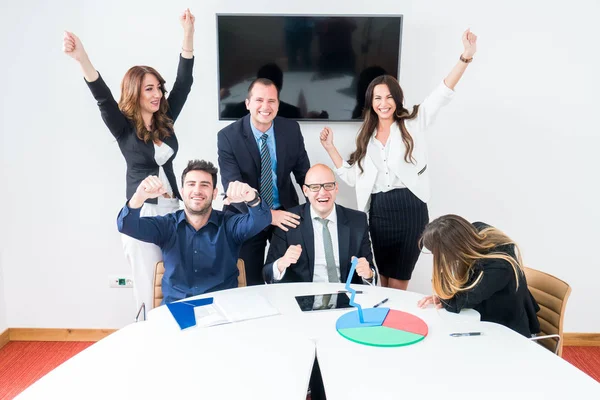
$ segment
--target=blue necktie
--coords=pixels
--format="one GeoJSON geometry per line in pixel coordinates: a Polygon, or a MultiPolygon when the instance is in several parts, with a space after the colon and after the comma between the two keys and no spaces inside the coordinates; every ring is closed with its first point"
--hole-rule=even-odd
{"type": "Polygon", "coordinates": [[[273,205],[273,185],[272,168],[270,154],[267,142],[268,135],[265,132],[261,137],[261,167],[260,190],[260,195],[263,202],[264,200],[271,209],[273,205]]]}

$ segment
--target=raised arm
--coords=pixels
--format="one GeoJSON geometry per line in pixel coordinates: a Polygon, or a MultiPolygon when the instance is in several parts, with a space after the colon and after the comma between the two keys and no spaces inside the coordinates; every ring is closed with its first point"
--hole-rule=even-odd
{"type": "Polygon", "coordinates": [[[271,213],[267,205],[261,201],[257,191],[245,183],[237,181],[229,183],[226,193],[227,196],[223,204],[244,203],[248,208],[248,213],[244,214],[237,214],[227,220],[227,232],[234,241],[241,244],[246,240],[254,236],[266,228],[271,222],[272,218],[271,213]]]}
{"type": "Polygon", "coordinates": [[[82,70],[84,77],[87,82],[93,82],[98,79],[99,75],[95,68],[93,66],[86,51],[85,50],[79,38],[71,32],[65,31],[63,39],[63,52],[78,62],[82,70]]]}
{"type": "Polygon", "coordinates": [[[194,44],[194,40],[193,36],[195,31],[194,26],[195,22],[195,18],[188,8],[184,11],[180,17],[180,21],[184,31],[184,35],[181,54],[183,58],[189,59],[193,59],[194,44]]]}
{"type": "Polygon", "coordinates": [[[129,129],[129,122],[121,112],[108,87],[93,66],[80,40],[75,34],[65,31],[63,39],[63,52],[78,62],[83,72],[84,78],[94,97],[100,110],[102,118],[108,128],[115,138],[119,139],[121,135],[129,129]]]}
{"type": "Polygon", "coordinates": [[[354,187],[356,183],[356,179],[355,170],[356,164],[350,166],[345,162],[335,146],[333,142],[333,130],[328,127],[324,127],[320,134],[320,140],[322,145],[330,157],[336,169],[336,175],[338,176],[351,187],[354,187]]]}
{"type": "Polygon", "coordinates": [[[174,85],[168,97],[169,109],[170,117],[175,121],[178,117],[186,101],[193,82],[193,73],[194,29],[195,18],[188,8],[180,17],[180,21],[183,28],[183,42],[181,52],[181,56],[174,85]]]}
{"type": "Polygon", "coordinates": [[[165,189],[161,180],[155,176],[149,176],[141,182],[136,191],[125,207],[120,211],[117,221],[118,231],[136,239],[162,246],[168,230],[166,217],[140,217],[140,211],[142,206],[147,199],[158,197],[165,193],[165,189]]]}
{"type": "Polygon", "coordinates": [[[459,60],[444,80],[445,85],[449,88],[453,90],[465,71],[469,63],[471,62],[476,51],[476,46],[477,36],[468,29],[463,33],[462,40],[464,50],[459,60]]]}
{"type": "Polygon", "coordinates": [[[341,168],[344,161],[342,157],[339,153],[333,142],[333,133],[332,129],[328,127],[324,127],[320,134],[320,140],[322,145],[328,154],[334,164],[336,168],[341,168]]]}

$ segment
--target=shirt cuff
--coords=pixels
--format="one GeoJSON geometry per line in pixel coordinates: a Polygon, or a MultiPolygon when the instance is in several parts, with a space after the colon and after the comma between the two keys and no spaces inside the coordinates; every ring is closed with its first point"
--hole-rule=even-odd
{"type": "Polygon", "coordinates": [[[373,274],[371,279],[370,281],[364,278],[361,278],[364,284],[371,285],[369,286],[374,286],[376,283],[376,274],[374,269],[372,267],[371,269],[373,274]]]}
{"type": "Polygon", "coordinates": [[[449,88],[445,83],[445,80],[442,80],[441,84],[436,88],[435,92],[439,92],[440,95],[444,97],[451,98],[454,96],[455,92],[454,90],[449,88]]]}
{"type": "Polygon", "coordinates": [[[347,161],[343,161],[343,163],[341,167],[339,168],[335,168],[335,173],[339,176],[343,175],[345,169],[351,169],[352,167],[347,161]]]}
{"type": "Polygon", "coordinates": [[[284,277],[286,270],[285,270],[282,272],[279,271],[278,266],[278,260],[276,260],[273,264],[273,280],[275,281],[279,281],[284,277]]]}

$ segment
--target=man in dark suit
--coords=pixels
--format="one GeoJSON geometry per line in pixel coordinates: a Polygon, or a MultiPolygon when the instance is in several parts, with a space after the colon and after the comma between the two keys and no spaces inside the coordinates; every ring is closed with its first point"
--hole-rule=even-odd
{"type": "MultiPolygon", "coordinates": [[[[338,188],[333,171],[323,164],[317,164],[307,171],[303,191],[309,202],[293,208],[289,211],[300,215],[300,222],[297,228],[286,230],[278,228],[274,230],[268,255],[263,271],[264,278],[266,283],[283,282],[346,282],[352,260],[355,256],[359,260],[351,283],[376,284],[377,274],[372,262],[371,246],[366,214],[335,204],[338,188]]],[[[319,366],[316,357],[310,380],[311,396],[312,400],[321,400],[326,398],[319,366]]],[[[317,309],[328,308],[334,303],[343,300],[335,296],[316,296],[312,306],[317,309]]]]}
{"type": "Polygon", "coordinates": [[[366,213],[346,208],[334,203],[339,189],[333,171],[325,165],[317,164],[308,171],[303,188],[304,193],[309,202],[289,210],[301,216],[298,228],[287,230],[275,229],[263,273],[266,283],[281,282],[346,282],[353,257],[358,257],[358,262],[355,274],[352,278],[353,283],[375,284],[376,274],[373,266],[370,240],[366,213]]]}
{"type": "MultiPolygon", "coordinates": [[[[227,188],[230,182],[239,181],[258,188],[262,200],[272,208],[273,225],[283,230],[297,226],[299,216],[285,211],[300,204],[290,174],[293,173],[297,184],[303,185],[305,176],[310,166],[303,139],[298,123],[281,117],[277,117],[279,103],[278,90],[274,83],[267,79],[257,79],[249,87],[246,107],[251,113],[218,132],[218,161],[220,167],[223,187],[227,188]]],[[[255,285],[263,283],[262,272],[266,242],[270,240],[272,229],[269,228],[244,243],[239,255],[245,262],[248,285],[255,285]]],[[[227,207],[233,212],[247,212],[247,208],[242,203],[227,207]]]]}

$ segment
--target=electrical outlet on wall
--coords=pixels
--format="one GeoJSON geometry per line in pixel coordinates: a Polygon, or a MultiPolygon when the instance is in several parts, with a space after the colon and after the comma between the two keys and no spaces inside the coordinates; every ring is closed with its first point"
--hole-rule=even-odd
{"type": "Polygon", "coordinates": [[[133,279],[131,276],[117,275],[109,275],[109,287],[112,288],[132,288],[133,286],[133,279]]]}

